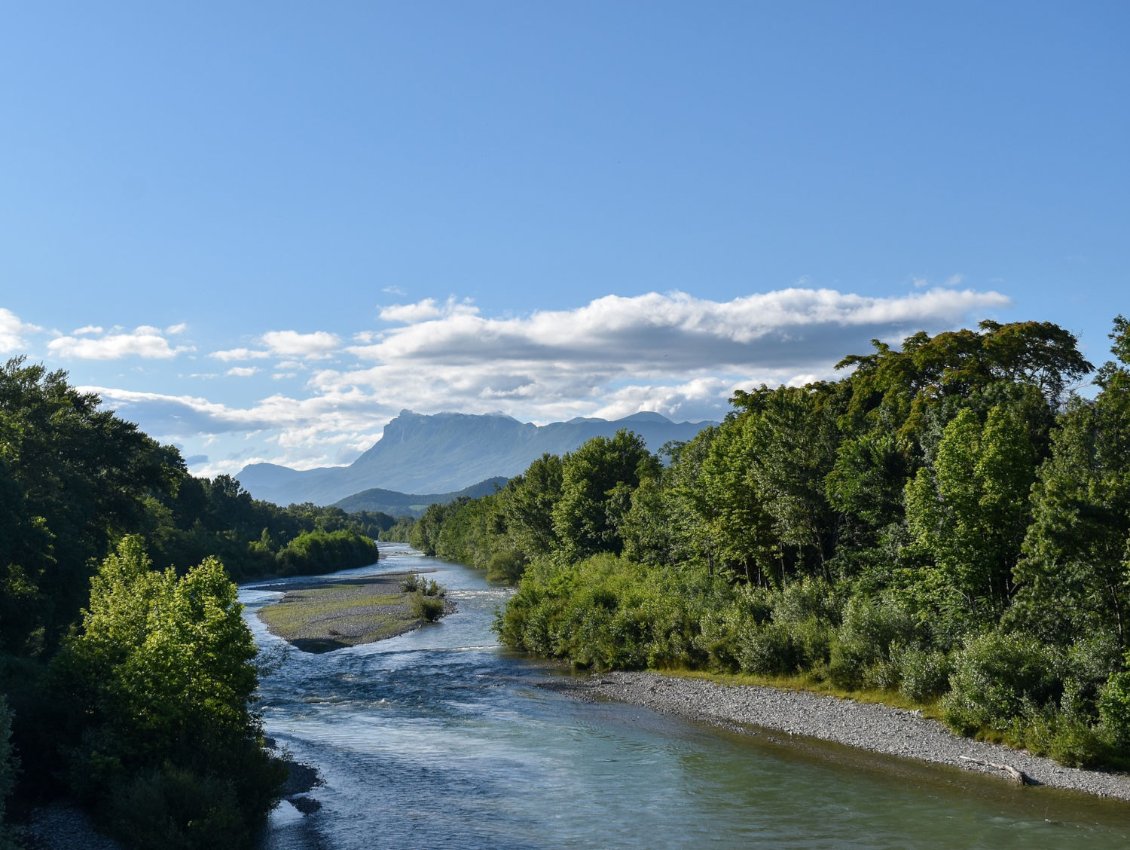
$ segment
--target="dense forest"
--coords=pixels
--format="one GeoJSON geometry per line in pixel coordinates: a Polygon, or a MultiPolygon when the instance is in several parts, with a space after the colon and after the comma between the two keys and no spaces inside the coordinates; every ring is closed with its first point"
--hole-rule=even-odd
{"type": "Polygon", "coordinates": [[[66,376],[16,358],[0,367],[0,849],[12,840],[3,818],[6,795],[8,811],[63,794],[87,804],[103,826],[133,847],[243,847],[277,796],[281,766],[264,751],[258,719],[249,708],[256,685],[255,647],[242,620],[233,582],[263,576],[321,572],[372,563],[378,556],[372,538],[393,524],[391,517],[303,505],[282,508],[252,499],[233,478],[198,479],[189,474],[177,449],[160,444],[68,384],[66,376]]]}
{"type": "Polygon", "coordinates": [[[590,668],[678,668],[739,674],[846,692],[868,691],[936,712],[955,730],[1020,745],[1070,764],[1128,766],[1130,758],[1130,322],[1118,316],[1111,337],[1115,359],[1094,372],[1071,334],[1051,323],[981,323],[978,329],[908,337],[899,349],[874,340],[871,353],[843,358],[841,380],[737,392],[725,422],[654,456],[629,432],[592,440],[565,457],[543,456],[494,496],[433,507],[412,527],[395,529],[423,551],[469,564],[519,586],[496,625],[507,645],[590,668]]]}

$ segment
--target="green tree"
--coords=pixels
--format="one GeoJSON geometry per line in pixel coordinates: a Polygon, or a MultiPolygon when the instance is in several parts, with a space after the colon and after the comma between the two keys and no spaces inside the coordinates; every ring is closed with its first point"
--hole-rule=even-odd
{"type": "Polygon", "coordinates": [[[562,481],[562,460],[554,455],[545,454],[533,461],[523,474],[511,480],[502,492],[501,506],[507,529],[515,547],[528,558],[552,551],[559,543],[553,520],[554,508],[561,495],[562,481]]]}
{"type": "Polygon", "coordinates": [[[983,425],[977,412],[965,408],[945,428],[933,467],[923,467],[906,489],[906,520],[918,552],[927,559],[916,581],[931,605],[960,631],[972,626],[986,626],[1001,616],[1013,594],[1013,572],[1030,518],[1028,494],[1034,479],[1037,456],[1022,405],[999,405],[991,409],[983,425]]]}
{"type": "Polygon", "coordinates": [[[1130,647],[1130,326],[1121,315],[1115,321],[1112,350],[1118,360],[1103,365],[1096,382],[1101,390],[1093,401],[1075,399],[1060,420],[1060,427],[1053,436],[1051,457],[1041,466],[1033,494],[1033,522],[1024,542],[1024,556],[1015,573],[1022,590],[1014,617],[1049,641],[1064,642],[1079,634],[1107,633],[1115,635],[1122,648],[1130,647]]]}
{"type": "Polygon", "coordinates": [[[152,816],[163,817],[180,810],[187,820],[175,827],[185,847],[203,847],[219,838],[214,831],[239,826],[238,832],[221,837],[224,843],[242,847],[275,799],[279,774],[263,750],[259,719],[249,708],[256,685],[255,645],[241,615],[236,589],[217,560],[208,559],[179,579],[173,571],[153,572],[141,538],[127,536],[103,562],[92,582],[89,608],[83,613],[81,629],[67,641],[55,664],[60,685],[69,695],[77,740],[71,740],[71,783],[79,795],[126,819],[110,825],[129,836],[166,834],[143,823],[145,814],[116,808],[123,796],[147,796],[160,802],[152,816]],[[224,798],[211,801],[215,816],[206,817],[167,798],[187,774],[226,792],[224,798]]]}
{"type": "Polygon", "coordinates": [[[755,414],[748,412],[728,418],[716,431],[701,461],[698,478],[701,487],[683,486],[684,500],[701,519],[702,529],[710,534],[705,541],[709,564],[744,577],[747,582],[764,584],[772,580],[775,566],[780,564],[779,547],[771,531],[771,519],[758,496],[750,471],[756,461],[755,414]]]}
{"type": "MultiPolygon", "coordinates": [[[[90,563],[105,555],[113,538],[144,525],[150,496],[167,494],[184,469],[176,450],[161,447],[131,424],[100,408],[100,399],[95,394],[81,393],[68,385],[64,371],[47,372],[42,365],[26,365],[23,358],[14,358],[0,368],[0,466],[0,497],[5,503],[8,538],[0,545],[0,567],[10,577],[4,586],[22,596],[41,594],[41,604],[37,601],[44,645],[49,651],[86,602],[90,563]]],[[[9,647],[19,641],[9,634],[9,647]]]]}
{"type": "Polygon", "coordinates": [[[570,557],[582,557],[602,551],[619,553],[622,547],[620,524],[630,504],[630,491],[639,485],[641,478],[658,475],[658,462],[638,435],[622,429],[611,438],[595,437],[563,458],[561,494],[553,509],[553,525],[562,550],[570,557]]]}

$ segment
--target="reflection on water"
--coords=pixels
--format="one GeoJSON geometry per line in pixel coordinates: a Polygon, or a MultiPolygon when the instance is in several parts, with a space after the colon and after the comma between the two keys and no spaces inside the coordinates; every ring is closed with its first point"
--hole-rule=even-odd
{"type": "Polygon", "coordinates": [[[267,732],[302,762],[318,767],[325,783],[310,793],[323,807],[306,817],[284,802],[273,815],[263,849],[288,848],[596,848],[600,847],[833,848],[1124,848],[1130,845],[1130,807],[1038,789],[1019,789],[966,773],[865,756],[841,748],[803,747],[724,733],[627,705],[582,703],[539,686],[560,672],[499,649],[489,626],[508,591],[491,586],[476,572],[387,544],[380,564],[341,575],[432,569],[459,609],[438,623],[380,643],[315,655],[294,650],[266,632],[253,612],[279,593],[244,587],[241,593],[256,640],[272,663],[261,681],[261,707],[267,732]]]}

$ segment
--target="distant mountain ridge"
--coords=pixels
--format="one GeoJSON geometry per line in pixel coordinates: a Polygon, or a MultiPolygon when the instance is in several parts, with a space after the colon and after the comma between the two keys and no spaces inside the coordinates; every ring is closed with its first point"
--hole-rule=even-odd
{"type": "Polygon", "coordinates": [[[508,479],[504,477],[494,477],[458,491],[439,494],[409,494],[378,488],[368,489],[339,500],[333,505],[351,513],[363,511],[384,513],[394,517],[419,517],[430,504],[446,504],[464,497],[475,499],[492,494],[506,485],[508,479]]]}
{"type": "Polygon", "coordinates": [[[559,454],[569,453],[594,436],[611,436],[622,427],[637,433],[653,452],[670,440],[689,440],[710,423],[676,423],[657,413],[640,413],[615,421],[585,418],[538,426],[503,415],[447,413],[424,415],[405,410],[386,425],[381,439],[348,466],[299,470],[268,463],[248,465],[236,477],[254,497],[284,505],[307,501],[324,506],[369,489],[377,488],[404,493],[450,493],[497,476],[509,478],[524,471],[542,453],[559,454]]]}

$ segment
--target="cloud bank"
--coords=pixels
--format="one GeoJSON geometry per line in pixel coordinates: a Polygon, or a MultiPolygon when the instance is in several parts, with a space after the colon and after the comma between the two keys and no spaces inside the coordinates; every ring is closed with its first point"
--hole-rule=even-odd
{"type": "MultiPolygon", "coordinates": [[[[832,375],[834,363],[847,354],[868,352],[872,337],[893,343],[921,329],[932,333],[970,323],[1010,304],[1003,294],[954,288],[957,278],[942,286],[895,297],[869,297],[827,289],[791,288],[716,302],[680,292],[602,297],[571,310],[540,311],[518,316],[488,316],[465,299],[429,300],[381,307],[377,325],[343,334],[327,331],[272,330],[253,338],[252,347],[215,350],[209,356],[230,365],[224,376],[241,383],[228,400],[259,391],[261,398],[249,404],[222,404],[203,397],[92,387],[110,405],[160,439],[173,440],[210,459],[194,471],[209,474],[238,471],[246,462],[268,460],[302,468],[345,461],[375,442],[388,420],[405,408],[424,413],[452,410],[475,413],[498,412],[540,423],[582,416],[617,418],[648,409],[682,421],[721,418],[735,389],[767,384],[798,384],[832,375]]],[[[181,352],[167,338],[184,329],[142,326],[131,332],[90,327],[50,340],[48,350],[60,356],[108,359],[129,355],[167,359],[181,352]]],[[[31,328],[0,309],[0,346],[17,340],[31,328]]]]}
{"type": "Polygon", "coordinates": [[[179,334],[185,329],[185,325],[178,325],[165,330],[150,326],[140,326],[131,331],[115,328],[108,332],[97,326],[88,326],[78,329],[70,335],[59,335],[47,343],[47,349],[53,355],[64,358],[86,360],[115,360],[133,356],[148,359],[171,359],[182,353],[194,350],[191,346],[172,346],[165,336],[179,334]]]}

